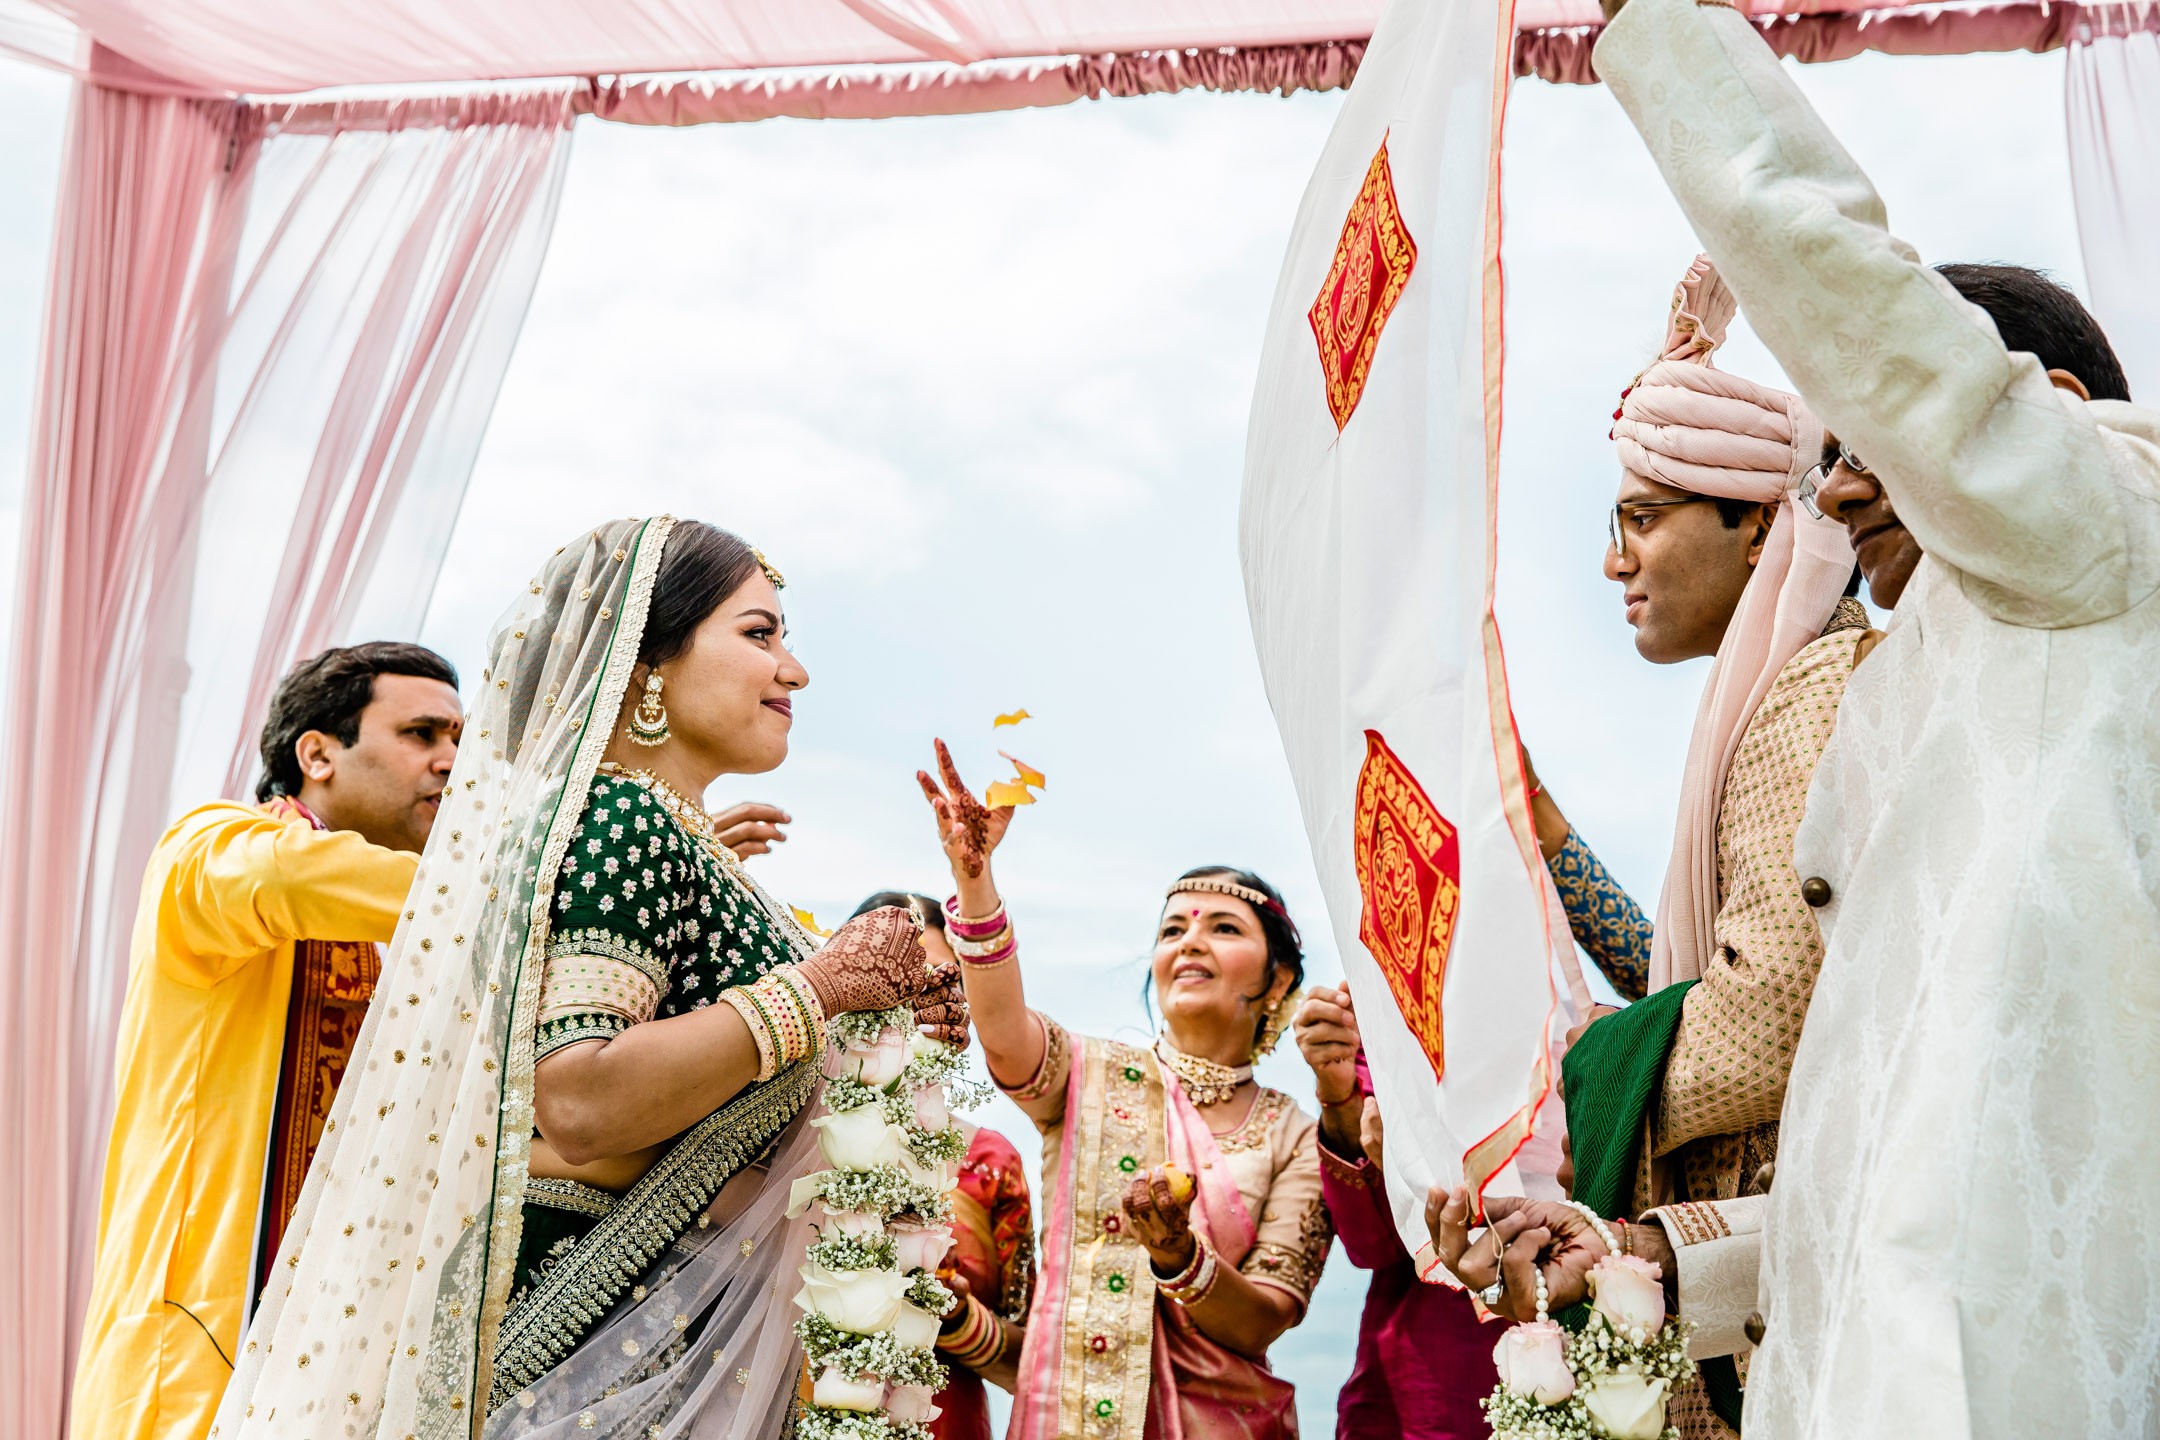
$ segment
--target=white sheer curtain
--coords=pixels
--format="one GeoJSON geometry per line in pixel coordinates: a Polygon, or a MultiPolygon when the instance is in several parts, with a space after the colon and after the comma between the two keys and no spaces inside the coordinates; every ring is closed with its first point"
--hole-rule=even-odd
{"type": "Polygon", "coordinates": [[[2096,7],[2086,12],[2070,45],[2066,89],[2071,176],[2083,258],[2094,310],[2126,371],[2133,398],[2149,406],[2160,402],[2160,9],[2143,5],[2096,7]]]}
{"type": "Polygon", "coordinates": [[[156,838],[176,810],[246,787],[267,693],[294,658],[340,640],[417,636],[452,523],[545,253],[567,161],[572,85],[422,101],[267,106],[133,91],[133,67],[114,65],[124,90],[85,82],[77,95],[54,258],[22,532],[11,687],[0,711],[0,999],[0,1143],[17,1162],[0,1175],[0,1434],[45,1440],[59,1435],[95,1246],[117,1027],[140,874],[156,838]]]}
{"type": "Polygon", "coordinates": [[[337,642],[417,636],[456,514],[546,251],[568,155],[571,87],[371,105],[280,107],[268,110],[229,332],[220,357],[209,479],[202,512],[202,553],[221,560],[198,568],[188,623],[189,686],[182,708],[171,808],[248,792],[256,767],[255,736],[276,683],[296,661],[337,642]]]}

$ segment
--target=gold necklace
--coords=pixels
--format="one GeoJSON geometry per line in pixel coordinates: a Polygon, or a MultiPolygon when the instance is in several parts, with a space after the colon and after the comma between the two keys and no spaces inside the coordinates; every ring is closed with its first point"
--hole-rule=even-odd
{"type": "Polygon", "coordinates": [[[1205,1107],[1223,1103],[1233,1098],[1241,1084],[1252,1078],[1254,1072],[1251,1064],[1233,1067],[1182,1051],[1174,1046],[1165,1034],[1157,1039],[1156,1057],[1180,1082],[1187,1095],[1196,1106],[1205,1107]]]}
{"type": "Polygon", "coordinates": [[[692,803],[664,779],[649,769],[626,769],[617,762],[607,761],[600,765],[600,772],[642,783],[667,811],[704,843],[705,847],[731,869],[739,865],[739,858],[719,841],[711,816],[703,808],[692,803]]]}

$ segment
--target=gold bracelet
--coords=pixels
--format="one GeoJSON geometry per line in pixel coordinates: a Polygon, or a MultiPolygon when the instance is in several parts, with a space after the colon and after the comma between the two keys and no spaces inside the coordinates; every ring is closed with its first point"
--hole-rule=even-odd
{"type": "Polygon", "coordinates": [[[724,990],[719,998],[741,1017],[749,1030],[758,1051],[759,1063],[755,1079],[760,1082],[773,1078],[779,1071],[776,1038],[756,999],[745,988],[737,986],[724,990]]]}

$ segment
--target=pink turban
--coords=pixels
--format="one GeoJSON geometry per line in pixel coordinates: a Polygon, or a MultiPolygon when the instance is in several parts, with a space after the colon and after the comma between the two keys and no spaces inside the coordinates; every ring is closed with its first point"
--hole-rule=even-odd
{"type": "Polygon", "coordinates": [[[1717,827],[1726,776],[1746,726],[1784,665],[1822,632],[1848,583],[1855,560],[1843,524],[1810,516],[1795,500],[1802,478],[1820,459],[1824,430],[1800,398],[1712,368],[1711,359],[1738,305],[1707,257],[1699,255],[1676,290],[1663,356],[1625,392],[1613,433],[1623,467],[1639,476],[1689,492],[1779,506],[1776,520],[1717,652],[1697,714],[1685,769],[1673,849],[1654,934],[1650,970],[1651,989],[1700,977],[1715,952],[1714,923],[1718,908],[1717,827]]]}

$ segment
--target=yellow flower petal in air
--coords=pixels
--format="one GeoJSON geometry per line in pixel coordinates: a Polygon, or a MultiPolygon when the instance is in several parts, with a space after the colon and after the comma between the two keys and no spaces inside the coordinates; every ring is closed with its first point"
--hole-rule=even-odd
{"type": "Polygon", "coordinates": [[[1046,777],[1040,772],[1007,752],[999,751],[1000,755],[1011,763],[1015,769],[1017,780],[1022,784],[1039,789],[1046,788],[1046,777]]]}
{"type": "Polygon", "coordinates": [[[996,717],[993,723],[993,728],[1017,724],[1032,717],[1028,711],[1023,708],[1007,714],[1001,714],[996,717]]]}
{"type": "Polygon", "coordinates": [[[790,910],[797,921],[810,933],[821,938],[827,938],[832,933],[819,927],[812,912],[791,905],[790,910]]]}
{"type": "Polygon", "coordinates": [[[984,803],[991,808],[1001,808],[1036,803],[1036,797],[1022,784],[1000,781],[989,784],[985,792],[984,803]]]}

